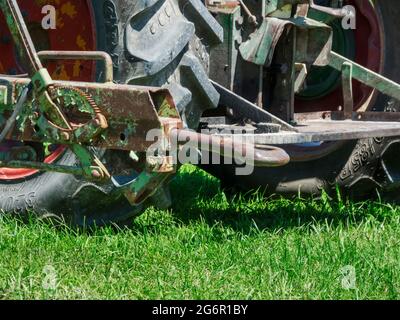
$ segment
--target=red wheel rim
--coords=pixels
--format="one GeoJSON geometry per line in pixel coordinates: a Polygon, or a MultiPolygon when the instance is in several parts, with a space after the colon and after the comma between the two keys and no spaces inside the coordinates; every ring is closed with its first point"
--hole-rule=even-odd
{"type": "MultiPolygon", "coordinates": [[[[94,17],[90,0],[60,0],[56,1],[28,0],[17,0],[36,47],[37,51],[46,50],[61,50],[84,51],[91,51],[96,49],[96,41],[94,17]],[[56,9],[57,15],[57,28],[54,30],[45,30],[41,27],[41,23],[44,16],[41,9],[48,4],[52,4],[56,9]]],[[[53,79],[71,81],[93,81],[95,78],[95,63],[88,61],[71,60],[67,61],[50,62],[45,66],[48,68],[53,79]]],[[[0,40],[0,73],[5,74],[24,74],[23,62],[19,61],[16,54],[14,45],[3,15],[0,12],[0,28],[2,36],[0,40]]],[[[14,180],[27,178],[39,172],[37,170],[25,169],[0,168],[0,180],[14,180]]],[[[65,147],[59,147],[44,160],[45,163],[52,163],[58,160],[65,151],[65,147]]]]}

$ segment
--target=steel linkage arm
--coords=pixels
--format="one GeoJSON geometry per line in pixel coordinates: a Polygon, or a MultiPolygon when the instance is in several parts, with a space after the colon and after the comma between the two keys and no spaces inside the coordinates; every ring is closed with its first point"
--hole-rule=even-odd
{"type": "Polygon", "coordinates": [[[382,93],[387,95],[400,101],[400,84],[397,83],[385,77],[362,66],[332,51],[329,55],[330,60],[329,65],[335,69],[339,71],[343,71],[343,65],[348,65],[352,67],[351,77],[356,80],[368,86],[377,90],[382,93]]]}

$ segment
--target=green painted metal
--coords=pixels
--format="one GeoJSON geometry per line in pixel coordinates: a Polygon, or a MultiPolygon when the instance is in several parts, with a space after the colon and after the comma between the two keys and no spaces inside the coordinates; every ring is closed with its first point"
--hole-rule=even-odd
{"type": "Polygon", "coordinates": [[[364,84],[373,88],[374,88],[382,93],[394,98],[400,101],[400,84],[397,83],[385,77],[362,66],[332,51],[329,56],[330,57],[330,61],[329,65],[337,70],[342,71],[342,68],[345,63],[352,65],[353,72],[352,73],[352,78],[359,81],[364,84]]]}
{"type": "Polygon", "coordinates": [[[32,80],[33,86],[34,84],[35,89],[38,93],[43,92],[50,86],[54,84],[54,83],[47,69],[43,68],[37,72],[33,75],[32,80]]]}
{"type": "MultiPolygon", "coordinates": [[[[52,164],[16,161],[0,162],[0,167],[25,168],[83,175],[89,179],[109,179],[110,175],[106,168],[90,149],[82,143],[90,144],[94,138],[101,134],[104,129],[108,128],[107,122],[100,110],[96,105],[95,100],[101,100],[102,90],[98,90],[99,95],[92,98],[82,91],[76,88],[54,88],[54,83],[47,70],[42,65],[22,16],[16,0],[0,0],[0,8],[5,16],[16,47],[22,61],[26,61],[26,66],[34,89],[29,102],[24,104],[18,118],[18,127],[22,134],[29,123],[35,131],[34,135],[43,143],[65,144],[73,151],[80,163],[80,168],[68,167],[52,164]],[[61,105],[65,108],[77,108],[79,112],[88,114],[93,120],[85,124],[75,127],[68,120],[61,109],[61,105]]],[[[163,99],[158,102],[161,115],[179,118],[179,114],[174,106],[163,95],[157,95],[163,99]]],[[[1,91],[0,100],[0,113],[3,119],[4,114],[12,110],[14,101],[8,101],[8,87],[4,86],[1,91]]],[[[18,96],[24,85],[17,85],[7,82],[17,91],[13,94],[18,96]]],[[[151,108],[154,113],[154,106],[152,104],[145,106],[151,108]]],[[[134,133],[136,129],[134,125],[130,130],[134,133]]],[[[129,136],[132,132],[124,132],[129,136]]]]}
{"type": "MultiPolygon", "coordinates": [[[[339,71],[334,69],[329,66],[311,66],[306,81],[307,85],[305,89],[298,93],[297,95],[303,99],[317,99],[325,96],[336,90],[341,83],[341,76],[339,71]]],[[[310,8],[308,15],[309,18],[329,25],[333,31],[332,50],[352,60],[355,58],[355,42],[353,30],[343,30],[340,19],[319,11],[310,8]]]]}
{"type": "Polygon", "coordinates": [[[0,85],[0,105],[7,105],[8,103],[8,90],[7,86],[0,85]]]}
{"type": "Polygon", "coordinates": [[[259,28],[251,35],[250,39],[242,44],[239,49],[242,57],[245,60],[260,66],[267,65],[268,67],[271,63],[275,50],[276,45],[282,34],[286,25],[290,23],[276,18],[265,18],[259,28]]]}
{"type": "MultiPolygon", "coordinates": [[[[210,77],[230,90],[234,89],[239,54],[238,47],[242,42],[241,30],[244,22],[241,6],[238,5],[231,8],[223,8],[223,10],[217,10],[216,18],[224,30],[224,41],[210,52],[210,77]]],[[[211,13],[213,10],[211,7],[210,9],[211,13]]]]}
{"type": "Polygon", "coordinates": [[[341,73],[342,71],[342,86],[344,105],[344,117],[347,119],[351,119],[352,117],[354,106],[353,91],[352,84],[353,70],[353,66],[352,64],[348,62],[344,62],[342,66],[341,73]]]}
{"type": "Polygon", "coordinates": [[[268,0],[266,3],[265,9],[265,13],[266,15],[270,15],[275,12],[281,10],[291,11],[292,7],[292,5],[308,3],[308,0],[268,0]]]}

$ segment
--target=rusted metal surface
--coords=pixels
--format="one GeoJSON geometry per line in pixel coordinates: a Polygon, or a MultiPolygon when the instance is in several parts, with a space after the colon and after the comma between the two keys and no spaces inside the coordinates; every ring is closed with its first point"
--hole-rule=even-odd
{"type": "Polygon", "coordinates": [[[294,127],[282,120],[276,116],[266,111],[259,108],[254,104],[240,96],[229,90],[228,90],[216,82],[212,81],[214,86],[221,95],[220,103],[228,107],[232,110],[234,119],[248,119],[253,121],[257,123],[264,122],[268,123],[268,122],[280,125],[283,130],[292,131],[297,131],[294,127]]]}
{"type": "MultiPolygon", "coordinates": [[[[351,119],[352,121],[383,122],[400,122],[400,112],[378,112],[369,111],[365,112],[352,112],[351,119]]],[[[306,122],[312,120],[334,120],[338,121],[343,120],[347,120],[343,111],[321,111],[323,112],[301,113],[295,113],[295,122],[300,123],[306,122]]]]}
{"type": "Polygon", "coordinates": [[[240,5],[240,2],[237,0],[206,0],[206,4],[209,10],[211,11],[216,8],[217,9],[227,9],[234,8],[240,5]]]}
{"type": "Polygon", "coordinates": [[[174,140],[184,144],[189,140],[196,143],[202,150],[212,152],[224,157],[228,157],[236,159],[242,159],[247,163],[252,163],[256,167],[278,167],[283,166],[289,163],[290,159],[285,151],[277,147],[265,146],[259,148],[243,139],[231,139],[230,137],[197,133],[189,130],[181,129],[172,129],[170,135],[172,140],[174,140]]]}
{"type": "Polygon", "coordinates": [[[282,35],[286,28],[286,26],[291,24],[290,21],[274,18],[268,18],[263,20],[260,26],[252,35],[249,40],[245,42],[240,46],[239,50],[243,59],[252,63],[262,66],[267,66],[271,65],[272,61],[275,51],[275,49],[282,35]]]}
{"type": "MultiPolygon", "coordinates": [[[[108,129],[104,130],[98,139],[91,141],[93,146],[111,149],[144,151],[154,142],[146,141],[146,137],[149,130],[161,128],[161,124],[158,114],[158,109],[169,110],[168,115],[173,118],[178,116],[172,98],[167,90],[148,87],[140,87],[125,85],[89,83],[54,81],[54,90],[67,87],[78,89],[92,98],[101,111],[108,123],[108,129]]],[[[35,134],[34,127],[31,123],[27,122],[23,128],[15,128],[10,138],[17,140],[34,141],[42,141],[43,137],[39,137],[35,134]]],[[[29,83],[29,79],[4,78],[8,83],[8,89],[16,95],[16,88],[24,86],[29,83]]],[[[78,119],[83,116],[78,113],[69,116],[78,119]]],[[[69,112],[77,112],[77,110],[73,110],[69,112]]]]}
{"type": "MultiPolygon", "coordinates": [[[[299,17],[288,19],[281,19],[273,17],[269,17],[264,19],[260,27],[253,33],[249,39],[240,46],[240,52],[244,60],[262,66],[270,66],[277,46],[280,40],[283,36],[285,30],[291,27],[295,28],[296,36],[298,39],[294,50],[296,62],[324,66],[329,63],[329,59],[328,55],[332,47],[332,29],[327,25],[305,17],[299,17]]],[[[284,38],[287,38],[286,33],[284,38]]]]}
{"type": "MultiPolygon", "coordinates": [[[[16,0],[0,0],[0,6],[5,14],[18,51],[28,67],[29,79],[2,78],[0,89],[0,105],[2,113],[6,117],[18,112],[18,121],[12,123],[6,137],[11,140],[57,144],[69,147],[80,161],[80,167],[75,167],[41,163],[23,149],[12,149],[0,157],[0,167],[23,168],[80,175],[89,180],[104,180],[112,178],[106,167],[91,150],[93,147],[134,152],[139,154],[138,160],[140,169],[136,178],[120,188],[132,205],[138,205],[154,193],[177,170],[178,165],[170,154],[172,141],[178,140],[178,145],[183,145],[189,140],[196,143],[201,150],[217,153],[224,157],[239,158],[258,167],[282,167],[291,160],[302,161],[320,156],[321,152],[285,152],[280,145],[353,140],[378,136],[385,137],[400,135],[400,117],[396,114],[353,113],[352,77],[400,100],[400,85],[366,69],[332,52],[332,30],[328,25],[306,18],[306,14],[309,8],[342,18],[348,11],[316,6],[313,1],[299,0],[274,0],[261,2],[261,15],[252,13],[253,7],[248,7],[244,1],[213,1],[214,12],[223,12],[228,32],[229,44],[222,50],[226,56],[221,67],[227,75],[222,77],[226,86],[233,90],[235,85],[234,81],[239,50],[244,60],[258,66],[258,103],[260,107],[268,107],[268,112],[214,82],[214,86],[221,95],[221,104],[227,107],[233,119],[242,122],[242,127],[233,125],[228,128],[246,129],[247,121],[255,123],[250,132],[235,136],[222,132],[215,134],[202,134],[183,129],[183,123],[169,91],[164,89],[113,84],[113,63],[111,57],[104,52],[47,51],[37,54],[17,4],[16,0]],[[304,83],[308,67],[312,65],[322,66],[328,64],[343,72],[344,111],[338,112],[296,115],[294,111],[294,95],[304,83]],[[104,62],[105,83],[96,83],[53,81],[47,69],[43,68],[40,58],[44,60],[100,60],[104,62]],[[154,155],[147,154],[155,141],[148,139],[148,132],[155,128],[161,132],[162,148],[154,155]],[[34,87],[32,97],[25,101],[21,110],[16,107],[16,98],[32,80],[34,87]],[[264,75],[272,70],[274,65],[278,71],[272,75],[273,89],[268,93],[273,97],[266,106],[264,75]],[[242,44],[243,12],[251,18],[246,22],[254,29],[246,29],[247,40],[242,44]],[[294,8],[296,4],[304,4],[296,17],[294,8]]],[[[132,23],[129,27],[126,45],[131,56],[139,59],[147,76],[156,74],[176,57],[167,55],[161,59],[154,59],[155,53],[150,51],[142,40],[150,33],[159,38],[161,48],[172,34],[166,29],[156,35],[151,29],[139,29],[132,23]]],[[[178,17],[185,41],[180,40],[168,48],[179,48],[168,52],[180,52],[196,30],[182,15],[178,17]]],[[[192,10],[195,17],[199,1],[187,1],[192,10]]],[[[214,34],[215,42],[222,37],[218,29],[214,34]]],[[[332,149],[326,148],[330,153],[338,146],[332,143],[332,149]]],[[[209,32],[215,24],[208,22],[209,32]]]]}

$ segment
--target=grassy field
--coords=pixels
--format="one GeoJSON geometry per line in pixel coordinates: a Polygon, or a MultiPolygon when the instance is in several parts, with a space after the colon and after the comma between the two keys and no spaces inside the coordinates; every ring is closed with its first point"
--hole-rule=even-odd
{"type": "Polygon", "coordinates": [[[217,180],[192,167],[185,167],[171,187],[176,201],[171,211],[159,211],[152,208],[134,222],[133,228],[119,231],[111,228],[97,230],[92,233],[77,232],[64,227],[57,229],[37,220],[24,225],[4,216],[0,222],[0,299],[46,298],[57,299],[277,299],[398,299],[400,295],[400,208],[378,203],[363,203],[359,204],[318,200],[264,200],[258,193],[245,198],[238,197],[229,201],[221,191],[217,180]]]}

